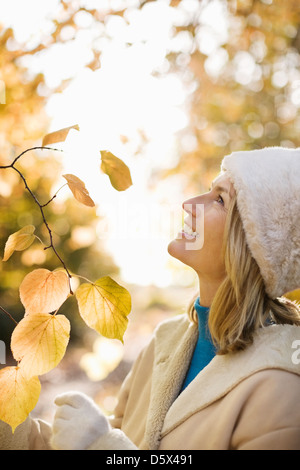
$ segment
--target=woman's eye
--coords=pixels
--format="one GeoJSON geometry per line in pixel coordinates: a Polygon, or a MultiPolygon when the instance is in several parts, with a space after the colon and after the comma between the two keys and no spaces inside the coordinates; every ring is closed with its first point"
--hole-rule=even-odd
{"type": "Polygon", "coordinates": [[[219,195],[217,199],[217,203],[218,201],[219,203],[224,205],[224,201],[221,195],[219,195]]]}

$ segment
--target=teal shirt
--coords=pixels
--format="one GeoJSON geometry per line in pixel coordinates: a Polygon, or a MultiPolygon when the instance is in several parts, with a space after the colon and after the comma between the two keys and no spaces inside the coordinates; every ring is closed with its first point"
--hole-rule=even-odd
{"type": "Polygon", "coordinates": [[[212,342],[212,340],[208,328],[208,322],[209,308],[201,306],[199,302],[199,296],[195,302],[194,306],[197,313],[198,319],[198,337],[189,368],[181,390],[182,392],[189,384],[208,363],[212,360],[216,353],[216,349],[212,342]]]}

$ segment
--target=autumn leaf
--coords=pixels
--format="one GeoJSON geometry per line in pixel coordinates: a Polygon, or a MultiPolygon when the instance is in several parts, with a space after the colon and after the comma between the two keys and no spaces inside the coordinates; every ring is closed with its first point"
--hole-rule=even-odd
{"type": "Polygon", "coordinates": [[[72,125],[74,126],[67,127],[48,134],[44,137],[42,142],[42,146],[45,146],[60,142],[64,142],[66,139],[70,130],[74,129],[79,131],[79,126],[77,125],[72,125]]]}
{"type": "Polygon", "coordinates": [[[70,174],[66,174],[62,176],[67,180],[68,185],[74,196],[76,200],[85,205],[91,207],[95,206],[95,202],[91,199],[83,181],[78,178],[77,176],[70,174]]]}
{"type": "Polygon", "coordinates": [[[294,290],[289,292],[285,294],[284,293],[284,297],[288,298],[289,300],[299,302],[300,300],[300,289],[296,289],[294,290]]]}
{"type": "Polygon", "coordinates": [[[28,248],[33,242],[35,238],[35,235],[33,235],[35,228],[33,225],[27,225],[18,231],[14,233],[9,236],[5,245],[3,261],[6,261],[10,258],[14,251],[22,251],[28,248]]]}
{"type": "Polygon", "coordinates": [[[53,315],[46,313],[33,313],[35,314],[25,316],[18,324],[14,330],[11,339],[11,350],[16,361],[20,362],[20,366],[27,377],[30,377],[46,373],[57,366],[65,354],[70,335],[70,321],[63,315],[53,315]]]}
{"type": "Polygon", "coordinates": [[[33,271],[26,275],[21,284],[19,289],[21,301],[25,308],[27,314],[38,313],[48,313],[57,310],[67,298],[70,292],[69,282],[67,274],[63,271],[56,271],[52,272],[46,269],[41,268],[33,271]]]}
{"type": "Polygon", "coordinates": [[[101,169],[104,173],[108,175],[111,183],[114,188],[119,191],[123,191],[127,189],[132,185],[132,181],[130,171],[128,167],[122,160],[115,156],[109,151],[101,151],[101,169]]]}
{"type": "Polygon", "coordinates": [[[83,283],[77,290],[75,294],[78,302],[79,312],[81,316],[87,325],[95,330],[102,335],[108,338],[121,340],[123,343],[123,335],[126,330],[128,321],[127,316],[130,312],[131,308],[131,298],[129,292],[109,277],[107,276],[99,279],[93,284],[83,283]]]}
{"type": "Polygon", "coordinates": [[[6,367],[0,371],[0,394],[1,398],[0,403],[0,419],[11,426],[13,432],[15,431],[16,427],[24,421],[25,421],[31,411],[33,410],[37,403],[41,390],[41,386],[38,377],[27,378],[21,368],[17,366],[13,366],[9,367],[6,367]]]}

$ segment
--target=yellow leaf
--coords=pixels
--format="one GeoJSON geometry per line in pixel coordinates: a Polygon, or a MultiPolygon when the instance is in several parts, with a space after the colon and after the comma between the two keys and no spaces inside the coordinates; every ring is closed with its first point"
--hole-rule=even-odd
{"type": "Polygon", "coordinates": [[[78,302],[79,310],[81,316],[88,326],[94,329],[99,333],[107,338],[123,340],[123,335],[126,330],[128,321],[127,316],[130,312],[131,308],[131,298],[129,292],[124,288],[107,276],[99,279],[93,284],[83,283],[77,290],[75,294],[78,302]]]}
{"type": "Polygon", "coordinates": [[[122,160],[115,156],[111,152],[105,151],[101,151],[101,170],[109,176],[111,184],[116,190],[121,191],[128,189],[132,185],[132,181],[130,171],[128,167],[122,160]]]}
{"type": "Polygon", "coordinates": [[[11,426],[13,432],[15,431],[16,427],[24,421],[25,421],[31,411],[33,410],[37,403],[40,394],[41,386],[38,377],[26,378],[21,368],[13,366],[11,367],[6,367],[0,371],[0,419],[11,426]]]}
{"type": "Polygon", "coordinates": [[[33,242],[35,238],[33,234],[36,228],[32,225],[27,225],[18,231],[14,233],[9,236],[5,245],[3,261],[7,261],[13,253],[15,251],[22,251],[29,247],[33,242]]]}
{"type": "Polygon", "coordinates": [[[63,315],[53,315],[46,313],[36,313],[34,314],[25,316],[18,324],[14,330],[11,339],[11,348],[14,358],[19,362],[22,369],[27,377],[37,376],[46,373],[57,366],[65,354],[70,335],[70,321],[63,315]]]}
{"type": "Polygon", "coordinates": [[[292,301],[300,302],[300,289],[296,289],[294,290],[289,292],[284,295],[287,298],[292,301]]]}
{"type": "Polygon", "coordinates": [[[66,299],[70,292],[68,276],[64,271],[58,271],[52,272],[46,269],[41,268],[33,271],[25,276],[20,286],[19,292],[21,301],[25,308],[27,314],[38,313],[49,313],[58,309],[66,299]]]}
{"type": "Polygon", "coordinates": [[[63,142],[66,140],[68,134],[71,129],[74,129],[79,131],[79,127],[78,125],[75,125],[65,128],[59,130],[48,134],[44,137],[42,142],[42,146],[45,146],[50,145],[54,143],[63,142]]]}
{"type": "Polygon", "coordinates": [[[76,200],[85,205],[91,207],[95,206],[95,202],[91,199],[83,181],[74,175],[70,174],[66,174],[62,176],[67,180],[68,185],[74,196],[76,200]]]}

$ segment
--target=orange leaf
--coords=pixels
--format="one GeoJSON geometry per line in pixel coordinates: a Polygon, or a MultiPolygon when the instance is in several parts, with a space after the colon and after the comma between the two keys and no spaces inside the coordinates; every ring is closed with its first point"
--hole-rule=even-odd
{"type": "Polygon", "coordinates": [[[70,174],[66,174],[62,176],[67,180],[68,185],[74,196],[76,200],[85,205],[91,207],[95,206],[95,202],[91,199],[83,181],[78,178],[77,176],[70,174]]]}
{"type": "Polygon", "coordinates": [[[11,426],[13,432],[15,431],[16,427],[24,421],[25,421],[31,411],[33,410],[37,403],[40,394],[41,386],[38,377],[26,378],[21,368],[13,366],[11,367],[6,367],[0,371],[0,394],[1,398],[0,403],[0,419],[11,426]]]}
{"type": "Polygon", "coordinates": [[[45,146],[50,145],[54,143],[63,142],[66,140],[68,134],[71,129],[74,129],[79,131],[79,127],[78,125],[74,125],[69,127],[61,129],[57,131],[50,133],[43,137],[42,146],[45,146]]]}
{"type": "Polygon", "coordinates": [[[27,314],[36,313],[48,313],[57,310],[67,298],[70,292],[68,276],[64,271],[60,271],[52,272],[46,269],[40,268],[42,269],[37,269],[26,275],[20,286],[20,295],[21,301],[25,308],[27,314]]]}

